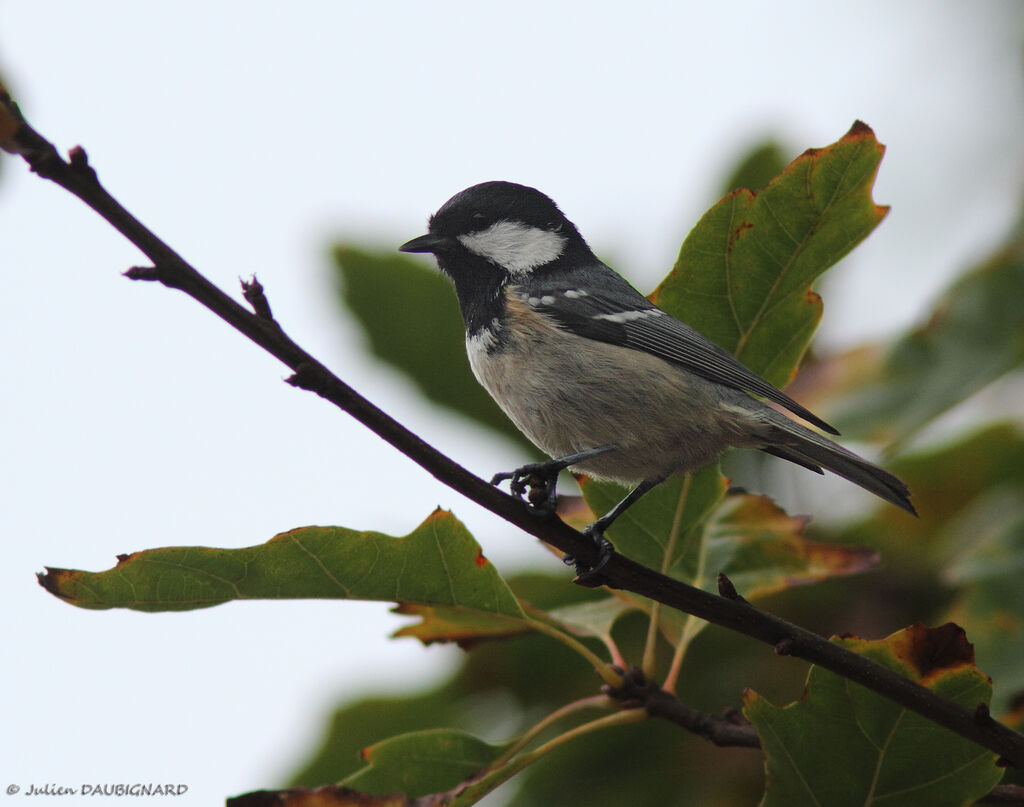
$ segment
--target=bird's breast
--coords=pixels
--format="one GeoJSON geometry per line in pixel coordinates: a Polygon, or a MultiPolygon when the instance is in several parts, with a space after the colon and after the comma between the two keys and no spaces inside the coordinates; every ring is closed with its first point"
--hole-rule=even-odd
{"type": "Polygon", "coordinates": [[[508,293],[504,314],[467,339],[467,351],[474,375],[513,422],[535,444],[553,458],[612,443],[621,449],[582,464],[579,469],[596,476],[630,482],[691,469],[707,463],[729,445],[738,444],[744,431],[739,423],[729,424],[740,416],[723,416],[719,394],[709,383],[643,351],[588,339],[564,330],[513,293],[508,293]]]}

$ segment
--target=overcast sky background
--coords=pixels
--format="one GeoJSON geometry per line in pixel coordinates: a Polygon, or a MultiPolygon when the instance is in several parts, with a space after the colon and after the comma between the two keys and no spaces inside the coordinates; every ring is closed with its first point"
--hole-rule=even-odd
{"type": "MultiPolygon", "coordinates": [[[[519,462],[516,450],[422,404],[403,380],[362,356],[359,331],[339,314],[330,288],[329,245],[337,237],[390,248],[424,231],[426,217],[454,192],[481,180],[508,179],[536,186],[553,196],[594,247],[647,292],[670,267],[683,237],[711,202],[736,156],[765,135],[779,135],[796,152],[835,141],[860,117],[887,147],[874,198],[894,208],[879,230],[829,279],[822,339],[835,346],[894,332],[915,321],[949,279],[996,244],[1015,218],[1024,173],[1023,30],[1019,2],[571,3],[168,2],[0,0],[0,71],[33,125],[63,150],[81,143],[108,190],[206,275],[234,295],[238,277],[257,273],[285,330],[357,389],[483,477],[519,462]]],[[[297,525],[334,524],[405,535],[440,503],[466,521],[500,569],[554,563],[539,547],[452,492],[319,398],[281,383],[288,371],[183,295],[119,276],[143,257],[82,204],[4,155],[0,171],[0,337],[5,369],[0,408],[2,678],[0,784],[182,782],[191,790],[178,804],[215,804],[226,795],[277,784],[316,746],[328,712],[340,698],[434,683],[458,663],[459,650],[385,638],[402,623],[383,604],[247,602],[182,614],[78,611],[43,592],[33,576],[46,565],[101,571],[120,553],[168,545],[248,546],[297,525]]]]}

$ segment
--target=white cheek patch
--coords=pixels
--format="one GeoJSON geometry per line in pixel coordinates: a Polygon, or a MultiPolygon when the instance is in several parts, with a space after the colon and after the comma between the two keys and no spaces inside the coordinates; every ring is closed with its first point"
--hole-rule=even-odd
{"type": "Polygon", "coordinates": [[[564,250],[566,238],[557,233],[513,221],[500,221],[482,231],[459,236],[460,243],[471,252],[489,260],[513,274],[525,274],[558,258],[564,250]]]}

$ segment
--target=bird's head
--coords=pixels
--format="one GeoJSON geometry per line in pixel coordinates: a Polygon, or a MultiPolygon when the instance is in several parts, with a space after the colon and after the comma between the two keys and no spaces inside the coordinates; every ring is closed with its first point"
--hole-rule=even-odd
{"type": "Polygon", "coordinates": [[[553,267],[573,258],[587,258],[591,253],[576,228],[562,213],[551,199],[534,188],[503,181],[491,181],[475,185],[458,193],[446,202],[429,220],[428,233],[401,245],[402,252],[434,254],[441,269],[455,280],[457,289],[461,281],[479,282],[485,274],[503,282],[519,280],[535,271],[553,267]],[[477,275],[472,281],[467,275],[477,275]]]}

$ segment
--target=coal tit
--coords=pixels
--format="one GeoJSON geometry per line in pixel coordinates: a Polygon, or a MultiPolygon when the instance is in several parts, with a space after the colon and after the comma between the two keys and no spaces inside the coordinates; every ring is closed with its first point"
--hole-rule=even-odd
{"type": "Polygon", "coordinates": [[[605,529],[643,494],[672,475],[693,471],[712,462],[729,447],[756,448],[821,474],[823,467],[915,515],[906,485],[898,478],[780,413],[764,401],[777,404],[827,433],[837,431],[683,322],[660,310],[594,255],[578,231],[551,199],[534,188],[495,180],[476,185],[451,197],[429,220],[428,233],[400,246],[401,252],[433,254],[441,271],[452,279],[466,328],[467,350],[473,373],[515,425],[553,460],[527,465],[491,481],[512,480],[513,490],[522,496],[529,480],[543,479],[548,500],[553,505],[555,477],[564,468],[636,486],[626,498],[586,529],[600,547],[600,561],[588,574],[595,574],[611,555],[611,546],[603,536],[605,529]]]}

